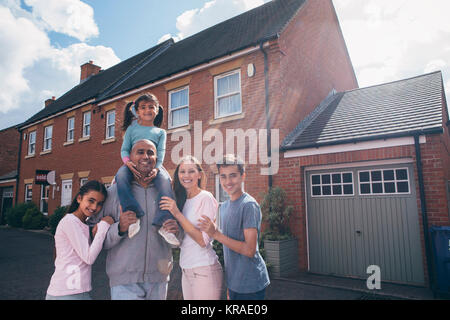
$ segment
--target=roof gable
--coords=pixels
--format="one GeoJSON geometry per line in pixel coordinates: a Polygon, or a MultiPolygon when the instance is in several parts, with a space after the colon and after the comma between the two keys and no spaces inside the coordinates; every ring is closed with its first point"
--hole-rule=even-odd
{"type": "Polygon", "coordinates": [[[314,117],[308,117],[300,123],[298,127],[285,138],[282,145],[283,149],[296,149],[326,145],[352,142],[394,136],[410,135],[414,133],[441,132],[443,125],[442,121],[443,103],[443,88],[441,71],[407,79],[365,88],[357,89],[336,94],[321,108],[320,113],[314,117]]]}

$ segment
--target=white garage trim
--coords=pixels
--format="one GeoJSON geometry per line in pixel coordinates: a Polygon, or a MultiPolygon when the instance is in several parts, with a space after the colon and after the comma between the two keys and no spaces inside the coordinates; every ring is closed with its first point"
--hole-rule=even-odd
{"type": "Polygon", "coordinates": [[[394,165],[401,164],[414,163],[414,160],[411,158],[402,158],[398,159],[380,160],[370,161],[354,162],[342,164],[325,165],[313,166],[305,167],[305,171],[323,170],[334,169],[341,169],[357,167],[381,166],[386,165],[394,165]]]}
{"type": "MultiPolygon", "coordinates": [[[[309,148],[294,150],[285,151],[284,156],[286,158],[291,158],[315,155],[338,153],[353,151],[357,151],[375,149],[390,147],[411,145],[415,145],[414,137],[404,137],[400,138],[384,139],[377,140],[360,142],[341,144],[328,146],[309,148]]],[[[419,143],[423,144],[426,143],[426,136],[419,136],[419,143]]]]}

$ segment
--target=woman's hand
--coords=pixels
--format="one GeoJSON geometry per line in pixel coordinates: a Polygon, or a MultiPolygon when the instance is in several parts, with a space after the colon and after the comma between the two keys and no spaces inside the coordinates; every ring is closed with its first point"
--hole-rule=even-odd
{"type": "Polygon", "coordinates": [[[181,214],[176,204],[175,200],[174,200],[169,197],[165,197],[165,196],[161,198],[160,205],[160,209],[162,210],[166,210],[172,213],[173,216],[176,217],[181,214]]]}
{"type": "Polygon", "coordinates": [[[126,162],[126,165],[133,174],[137,179],[141,179],[142,176],[140,172],[136,169],[136,165],[130,160],[126,162]]]}

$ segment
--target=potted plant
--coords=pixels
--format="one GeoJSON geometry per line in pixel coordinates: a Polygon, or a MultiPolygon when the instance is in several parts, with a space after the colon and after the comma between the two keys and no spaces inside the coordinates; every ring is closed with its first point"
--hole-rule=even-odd
{"type": "Polygon", "coordinates": [[[264,195],[261,207],[263,221],[266,225],[263,235],[263,241],[266,261],[270,267],[270,272],[273,276],[280,277],[284,277],[296,272],[298,268],[298,249],[297,240],[292,235],[289,228],[289,219],[293,211],[293,206],[286,206],[286,193],[281,187],[275,187],[270,189],[268,193],[264,195]]]}

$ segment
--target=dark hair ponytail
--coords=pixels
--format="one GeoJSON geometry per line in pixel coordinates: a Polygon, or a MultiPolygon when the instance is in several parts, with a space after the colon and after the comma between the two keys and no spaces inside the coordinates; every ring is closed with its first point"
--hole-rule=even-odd
{"type": "Polygon", "coordinates": [[[160,105],[158,105],[159,108],[158,113],[155,118],[153,124],[154,122],[154,126],[159,127],[161,126],[163,119],[164,111],[162,106],[160,105]]]}
{"type": "Polygon", "coordinates": [[[132,107],[133,109],[134,102],[129,102],[126,106],[124,110],[123,122],[122,129],[124,131],[128,130],[127,129],[131,124],[134,118],[134,115],[131,109],[132,107]]]}
{"type": "Polygon", "coordinates": [[[70,206],[67,210],[66,213],[71,213],[75,212],[78,208],[79,204],[77,200],[78,196],[82,196],[91,191],[96,191],[102,193],[106,201],[107,195],[107,191],[104,185],[96,180],[92,180],[87,182],[82,186],[81,187],[79,191],[75,196],[70,206]]]}

